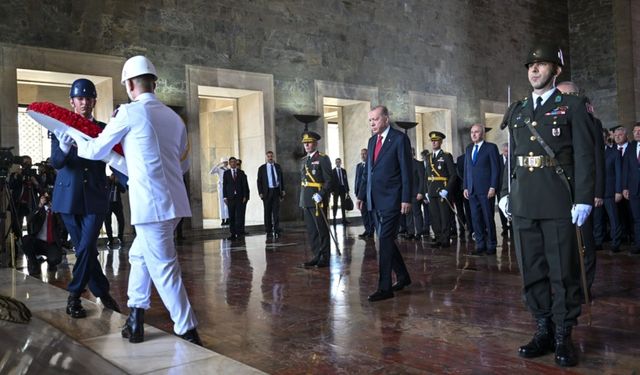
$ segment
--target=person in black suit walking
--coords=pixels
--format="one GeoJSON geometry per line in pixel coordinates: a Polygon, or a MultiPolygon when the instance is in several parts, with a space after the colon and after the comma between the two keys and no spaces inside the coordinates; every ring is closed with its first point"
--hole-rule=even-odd
{"type": "MultiPolygon", "coordinates": [[[[356,198],[359,194],[361,189],[366,189],[366,186],[361,186],[362,182],[362,176],[366,171],[366,163],[368,150],[365,148],[360,151],[361,158],[361,162],[357,164],[356,169],[356,175],[354,184],[355,186],[355,192],[356,198]]],[[[365,208],[360,210],[365,230],[363,233],[358,236],[362,239],[372,238],[374,234],[374,227],[373,218],[370,211],[365,208]]]]}
{"type": "Polygon", "coordinates": [[[336,226],[336,218],[338,207],[338,200],[340,201],[340,205],[342,216],[342,220],[343,224],[347,224],[351,223],[347,219],[344,204],[346,195],[349,194],[349,185],[346,170],[340,166],[342,162],[340,158],[335,158],[335,167],[332,171],[332,177],[334,182],[332,194],[333,225],[336,226]]]}
{"type": "Polygon", "coordinates": [[[284,181],[281,166],[275,162],[273,151],[267,151],[266,156],[266,163],[259,167],[258,171],[257,182],[259,197],[263,200],[264,210],[264,219],[265,231],[268,238],[275,237],[279,237],[280,231],[279,223],[280,211],[280,201],[285,197],[284,181]]]}
{"type": "Polygon", "coordinates": [[[225,171],[223,178],[223,191],[225,204],[227,204],[229,210],[230,234],[229,240],[234,240],[245,234],[244,227],[244,208],[250,194],[246,174],[237,167],[237,160],[234,156],[229,159],[229,170],[225,171]]]}
{"type": "Polygon", "coordinates": [[[368,146],[367,169],[363,176],[362,186],[367,189],[360,189],[357,202],[359,210],[366,204],[367,209],[373,213],[379,238],[379,280],[377,290],[367,298],[371,302],[394,298],[394,291],[399,291],[411,284],[411,278],[395,241],[399,226],[400,216],[411,212],[412,163],[411,147],[409,138],[403,133],[390,127],[388,109],[381,105],[373,108],[369,113],[368,117],[373,136],[369,139],[368,146]],[[396,283],[392,285],[392,271],[396,274],[396,283]]]}

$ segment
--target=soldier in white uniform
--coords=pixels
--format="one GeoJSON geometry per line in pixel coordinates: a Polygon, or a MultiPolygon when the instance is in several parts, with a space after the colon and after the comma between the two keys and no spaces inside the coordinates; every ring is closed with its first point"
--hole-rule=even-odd
{"type": "Polygon", "coordinates": [[[217,174],[218,176],[217,186],[218,198],[219,216],[222,222],[221,223],[222,226],[229,225],[229,214],[227,205],[224,201],[223,190],[223,176],[225,171],[229,169],[228,166],[228,158],[222,157],[220,163],[214,166],[210,171],[210,175],[217,174]]]}
{"type": "Polygon", "coordinates": [[[100,136],[89,141],[77,137],[72,140],[68,133],[58,133],[61,142],[70,143],[75,139],[78,149],[78,155],[86,159],[99,160],[104,159],[116,144],[122,143],[128,170],[131,212],[131,222],[136,228],[136,236],[129,253],[131,267],[128,289],[130,315],[121,335],[134,343],[144,341],[144,311],[150,307],[151,281],[154,284],[174,323],[174,333],[189,341],[201,345],[196,329],[197,323],[184,286],[173,240],[173,232],[180,218],[192,216],[182,175],[189,168],[188,153],[188,140],[185,126],[180,117],[156,98],[154,91],[156,86],[157,74],[154,65],[144,56],[135,56],[126,61],[122,73],[122,81],[132,102],[122,106],[116,111],[100,136]]]}

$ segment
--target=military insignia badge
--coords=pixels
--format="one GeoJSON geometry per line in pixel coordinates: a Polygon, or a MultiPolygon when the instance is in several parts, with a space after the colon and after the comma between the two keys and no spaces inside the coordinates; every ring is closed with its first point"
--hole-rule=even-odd
{"type": "Polygon", "coordinates": [[[561,134],[561,129],[559,128],[552,128],[552,135],[555,137],[559,137],[561,134]]]}
{"type": "Polygon", "coordinates": [[[561,95],[557,95],[559,96],[556,96],[555,101],[556,103],[560,103],[562,100],[562,99],[561,95]]]}

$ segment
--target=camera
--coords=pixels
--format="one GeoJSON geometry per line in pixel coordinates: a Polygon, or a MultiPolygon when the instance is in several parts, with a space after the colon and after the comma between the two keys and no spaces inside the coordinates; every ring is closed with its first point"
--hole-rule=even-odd
{"type": "Polygon", "coordinates": [[[0,147],[0,179],[5,179],[8,175],[9,171],[13,164],[22,164],[22,158],[19,156],[14,156],[11,151],[14,147],[0,147]]]}

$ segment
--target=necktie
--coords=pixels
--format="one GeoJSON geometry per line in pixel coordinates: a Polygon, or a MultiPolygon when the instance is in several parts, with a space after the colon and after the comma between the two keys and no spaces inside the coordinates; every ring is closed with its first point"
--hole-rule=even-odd
{"type": "Polygon", "coordinates": [[[270,169],[271,173],[273,188],[279,187],[278,186],[278,184],[276,176],[275,169],[274,165],[270,165],[270,169]]]}
{"type": "Polygon", "coordinates": [[[376,162],[378,156],[382,146],[382,139],[383,139],[382,135],[378,135],[378,139],[375,146],[374,151],[374,162],[376,162]]]}
{"type": "Polygon", "coordinates": [[[472,161],[475,165],[477,158],[478,150],[478,146],[477,143],[474,147],[473,153],[472,156],[472,161]]]}
{"type": "Polygon", "coordinates": [[[637,158],[639,165],[640,163],[640,143],[637,147],[637,158]]]}
{"type": "Polygon", "coordinates": [[[53,233],[54,229],[53,220],[53,215],[51,210],[49,209],[47,212],[47,233],[46,235],[48,244],[52,244],[54,241],[54,237],[53,233]]]}
{"type": "Polygon", "coordinates": [[[343,169],[339,168],[337,169],[337,173],[339,177],[339,181],[341,186],[344,185],[343,180],[342,170],[343,169]]]}
{"type": "Polygon", "coordinates": [[[621,156],[623,156],[624,151],[624,147],[622,146],[618,146],[618,150],[621,156]]]}
{"type": "Polygon", "coordinates": [[[232,176],[234,181],[236,181],[236,173],[235,169],[232,169],[232,176]]]}
{"type": "Polygon", "coordinates": [[[536,100],[536,107],[534,109],[533,113],[534,117],[542,105],[542,98],[540,95],[536,100]]]}

